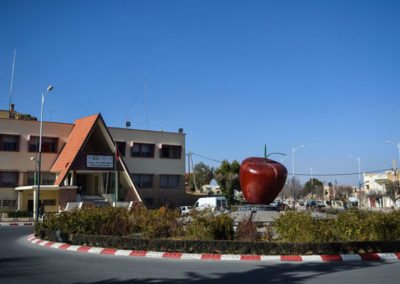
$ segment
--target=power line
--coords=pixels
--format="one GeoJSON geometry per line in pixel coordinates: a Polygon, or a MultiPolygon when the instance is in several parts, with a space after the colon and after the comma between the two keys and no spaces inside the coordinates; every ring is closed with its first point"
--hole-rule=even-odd
{"type": "Polygon", "coordinates": [[[192,155],[195,155],[205,159],[220,163],[222,163],[222,161],[219,161],[205,156],[191,152],[192,155]]]}
{"type": "MultiPolygon", "coordinates": [[[[356,172],[358,173],[346,173],[328,174],[314,174],[313,172],[313,176],[344,176],[357,175],[360,173],[356,172]]],[[[385,169],[370,171],[366,171],[362,173],[373,173],[389,171],[393,171],[393,169],[391,168],[389,169],[385,169]]],[[[294,175],[299,176],[311,176],[311,174],[299,174],[297,173],[294,175]]],[[[288,175],[291,175],[291,173],[288,173],[288,175]]]]}
{"type": "MultiPolygon", "coordinates": [[[[324,174],[315,174],[314,172],[312,176],[327,176],[325,177],[334,176],[345,176],[358,175],[359,173],[358,172],[354,173],[342,173],[324,174]]],[[[208,160],[220,163],[222,163],[223,162],[209,157],[208,157],[198,154],[191,152],[192,155],[195,155],[208,160]]],[[[362,173],[376,173],[380,172],[393,171],[392,167],[388,169],[384,169],[371,171],[365,171],[362,173]]],[[[296,176],[311,176],[311,174],[305,174],[299,173],[301,174],[296,173],[296,176]]],[[[292,175],[292,173],[288,173],[288,175],[292,175]]]]}

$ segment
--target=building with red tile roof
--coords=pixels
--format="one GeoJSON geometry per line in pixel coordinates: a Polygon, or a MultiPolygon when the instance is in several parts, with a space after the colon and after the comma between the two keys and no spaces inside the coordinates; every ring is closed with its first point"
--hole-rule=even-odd
{"type": "MultiPolygon", "coordinates": [[[[112,204],[116,201],[144,202],[146,206],[153,208],[165,205],[174,206],[183,205],[185,197],[184,185],[185,175],[185,134],[159,131],[152,131],[123,128],[107,127],[100,113],[78,119],[73,124],[50,122],[44,122],[43,132],[40,195],[40,203],[45,205],[45,210],[54,212],[64,210],[69,202],[91,202],[95,204],[112,204]]],[[[37,189],[36,182],[39,122],[34,121],[0,118],[0,201],[0,208],[34,211],[37,189]]]]}

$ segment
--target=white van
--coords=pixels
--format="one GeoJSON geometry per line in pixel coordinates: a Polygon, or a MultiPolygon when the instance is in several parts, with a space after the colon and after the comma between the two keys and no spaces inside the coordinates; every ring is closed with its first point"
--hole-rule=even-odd
{"type": "Polygon", "coordinates": [[[209,197],[199,198],[193,207],[199,210],[211,209],[211,211],[219,210],[223,211],[227,210],[227,202],[225,197],[217,196],[219,197],[209,197]]]}

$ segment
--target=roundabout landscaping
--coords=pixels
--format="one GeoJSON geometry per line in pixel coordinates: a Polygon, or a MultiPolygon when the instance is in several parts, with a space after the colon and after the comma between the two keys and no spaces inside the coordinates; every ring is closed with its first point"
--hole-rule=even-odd
{"type": "Polygon", "coordinates": [[[135,257],[158,258],[171,259],[194,260],[209,260],[232,261],[284,261],[307,262],[319,262],[342,261],[381,261],[400,260],[400,253],[372,253],[350,254],[313,255],[243,255],[221,254],[192,254],[184,253],[162,252],[135,250],[127,250],[111,248],[106,248],[86,246],[73,245],[65,243],[47,241],[36,238],[34,235],[29,235],[28,240],[33,244],[67,251],[84,252],[94,254],[112,255],[119,256],[135,257]]]}
{"type": "Polygon", "coordinates": [[[148,210],[143,207],[134,208],[131,212],[121,208],[91,208],[79,211],[65,212],[57,216],[53,216],[41,223],[35,224],[35,236],[28,237],[31,242],[40,245],[60,249],[102,254],[183,259],[196,259],[274,261],[335,261],[358,260],[392,260],[400,258],[400,224],[399,211],[393,211],[389,213],[369,212],[354,210],[333,215],[328,215],[324,218],[314,217],[309,213],[299,212],[288,212],[279,216],[272,226],[268,225],[263,236],[259,234],[259,225],[248,220],[241,220],[234,231],[234,220],[226,214],[215,215],[202,212],[194,212],[189,218],[181,219],[177,211],[164,208],[157,210],[148,210]]]}

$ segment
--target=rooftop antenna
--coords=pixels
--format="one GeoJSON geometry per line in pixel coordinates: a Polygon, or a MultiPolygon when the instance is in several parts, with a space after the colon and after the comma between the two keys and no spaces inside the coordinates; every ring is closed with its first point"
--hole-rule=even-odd
{"type": "Polygon", "coordinates": [[[145,77],[145,88],[146,104],[146,123],[147,129],[149,129],[149,125],[148,112],[148,79],[149,78],[145,77]]]}
{"type": "Polygon", "coordinates": [[[12,72],[10,88],[9,106],[9,117],[11,117],[11,112],[12,106],[11,108],[12,99],[13,85],[14,75],[15,65],[16,53],[16,49],[14,49],[14,55],[13,59],[12,72]]]}

